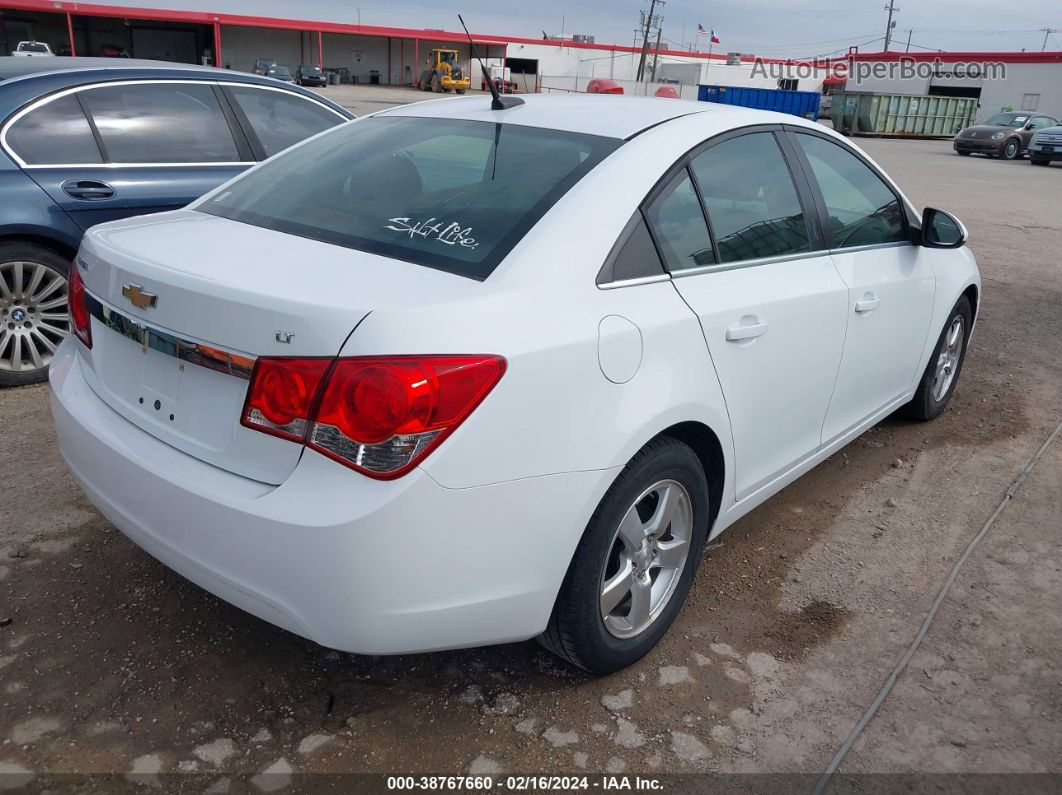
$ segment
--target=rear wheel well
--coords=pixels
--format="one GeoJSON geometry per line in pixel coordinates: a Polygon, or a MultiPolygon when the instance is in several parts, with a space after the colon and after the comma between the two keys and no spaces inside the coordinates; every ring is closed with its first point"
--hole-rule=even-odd
{"type": "Polygon", "coordinates": [[[962,295],[966,297],[969,300],[972,312],[973,318],[976,318],[978,307],[978,291],[976,285],[971,284],[964,290],[962,295]]]}
{"type": "Polygon", "coordinates": [[[660,433],[656,438],[663,436],[674,438],[690,447],[695,453],[700,461],[708,483],[709,495],[709,521],[708,528],[710,533],[720,512],[723,488],[725,479],[725,462],[721,444],[716,434],[705,424],[694,421],[688,421],[671,426],[660,433]]]}
{"type": "Polygon", "coordinates": [[[75,250],[53,239],[38,235],[30,234],[10,234],[6,235],[0,235],[0,244],[11,243],[28,243],[40,246],[54,252],[70,262],[74,260],[76,254],[75,250]]]}

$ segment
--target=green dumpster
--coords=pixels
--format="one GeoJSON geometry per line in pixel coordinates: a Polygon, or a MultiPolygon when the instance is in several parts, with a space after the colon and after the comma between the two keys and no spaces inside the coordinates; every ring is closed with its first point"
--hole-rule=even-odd
{"type": "Polygon", "coordinates": [[[835,130],[852,135],[921,137],[952,137],[962,129],[973,123],[977,108],[976,98],[960,97],[843,92],[833,95],[830,117],[835,130]]]}

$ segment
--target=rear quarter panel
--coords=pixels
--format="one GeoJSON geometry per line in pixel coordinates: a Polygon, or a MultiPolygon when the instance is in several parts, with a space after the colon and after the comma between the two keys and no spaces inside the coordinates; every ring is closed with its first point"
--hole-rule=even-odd
{"type": "Polygon", "coordinates": [[[557,295],[546,292],[498,292],[449,304],[405,306],[371,312],[346,343],[341,355],[350,356],[396,353],[483,353],[504,355],[508,367],[501,381],[465,423],[425,461],[423,468],[444,487],[467,488],[509,480],[576,471],[599,470],[623,465],[658,432],[681,421],[699,420],[716,431],[726,451],[730,450],[728,424],[718,383],[698,322],[669,282],[604,291],[595,288],[580,295],[557,295]],[[631,380],[618,385],[605,377],[599,362],[599,324],[608,315],[620,315],[639,328],[641,364],[631,380]]]}

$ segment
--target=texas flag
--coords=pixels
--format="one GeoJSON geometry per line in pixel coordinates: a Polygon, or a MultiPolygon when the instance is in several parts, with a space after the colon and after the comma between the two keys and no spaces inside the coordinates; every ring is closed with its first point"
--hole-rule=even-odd
{"type": "MultiPolygon", "coordinates": [[[[714,44],[721,43],[714,30],[710,30],[710,42],[714,44]]],[[[701,24],[698,24],[698,35],[709,35],[709,31],[704,28],[701,24]]]]}

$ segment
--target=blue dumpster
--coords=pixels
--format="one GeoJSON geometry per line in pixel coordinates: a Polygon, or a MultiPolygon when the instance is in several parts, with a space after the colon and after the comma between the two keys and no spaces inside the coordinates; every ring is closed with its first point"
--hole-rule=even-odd
{"type": "Polygon", "coordinates": [[[698,100],[780,112],[812,119],[818,121],[821,96],[820,92],[712,85],[699,84],[698,89],[698,100]]]}

